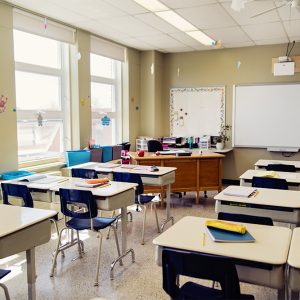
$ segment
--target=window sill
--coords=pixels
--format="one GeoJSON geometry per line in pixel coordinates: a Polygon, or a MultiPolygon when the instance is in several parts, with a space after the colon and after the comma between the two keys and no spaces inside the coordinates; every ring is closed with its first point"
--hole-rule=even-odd
{"type": "Polygon", "coordinates": [[[60,171],[60,169],[66,166],[66,164],[63,157],[55,157],[57,158],[49,159],[45,160],[33,161],[28,162],[19,164],[19,169],[22,170],[30,171],[35,172],[39,172],[60,171]]]}

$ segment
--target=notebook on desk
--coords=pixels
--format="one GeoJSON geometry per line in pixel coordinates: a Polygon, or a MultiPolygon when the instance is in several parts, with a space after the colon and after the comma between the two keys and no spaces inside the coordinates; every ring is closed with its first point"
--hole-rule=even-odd
{"type": "Polygon", "coordinates": [[[223,195],[230,196],[245,197],[245,198],[253,196],[257,193],[257,189],[253,187],[235,186],[230,186],[226,188],[223,193],[225,194],[223,195]]]}
{"type": "Polygon", "coordinates": [[[218,242],[223,242],[238,243],[243,242],[241,243],[249,242],[253,242],[256,240],[255,239],[248,231],[244,234],[236,233],[229,231],[222,230],[209,227],[207,227],[207,230],[209,235],[212,239],[213,241],[218,242]]]}

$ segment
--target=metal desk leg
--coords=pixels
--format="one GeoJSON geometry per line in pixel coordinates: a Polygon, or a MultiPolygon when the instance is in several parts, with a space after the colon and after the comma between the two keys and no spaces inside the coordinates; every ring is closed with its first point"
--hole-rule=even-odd
{"type": "Polygon", "coordinates": [[[241,178],[240,181],[240,186],[245,186],[245,180],[241,178]]]}
{"type": "Polygon", "coordinates": [[[171,193],[171,184],[168,184],[167,187],[167,196],[166,203],[167,201],[166,208],[166,214],[167,218],[166,219],[161,226],[161,232],[163,231],[166,224],[170,221],[172,222],[172,225],[174,225],[174,219],[171,215],[170,211],[171,193]]]}
{"type": "Polygon", "coordinates": [[[31,300],[35,300],[36,298],[36,290],[35,285],[36,279],[35,260],[35,248],[31,248],[31,249],[26,250],[27,270],[27,274],[28,292],[28,299],[31,300]]]}
{"type": "Polygon", "coordinates": [[[121,232],[122,240],[121,251],[121,255],[114,260],[111,264],[110,275],[110,279],[113,279],[114,275],[113,276],[113,271],[116,264],[118,261],[122,266],[122,259],[130,253],[131,253],[132,261],[133,262],[135,262],[135,254],[133,248],[127,249],[127,208],[126,206],[121,208],[121,232]]]}

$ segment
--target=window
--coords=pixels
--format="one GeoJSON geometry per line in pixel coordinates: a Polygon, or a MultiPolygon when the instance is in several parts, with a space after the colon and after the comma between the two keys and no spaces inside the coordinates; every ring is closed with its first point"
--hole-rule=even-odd
{"type": "Polygon", "coordinates": [[[68,51],[68,44],[47,38],[17,30],[14,30],[15,81],[16,85],[17,124],[18,136],[18,152],[19,162],[54,157],[61,155],[63,151],[69,148],[69,104],[68,51]]]}
{"type": "Polygon", "coordinates": [[[90,58],[91,82],[91,96],[92,118],[92,137],[97,144],[106,145],[111,145],[120,143],[122,138],[121,131],[121,87],[121,62],[113,59],[91,53],[90,58]],[[108,119],[109,117],[109,124],[103,125],[102,120],[108,119]]]}

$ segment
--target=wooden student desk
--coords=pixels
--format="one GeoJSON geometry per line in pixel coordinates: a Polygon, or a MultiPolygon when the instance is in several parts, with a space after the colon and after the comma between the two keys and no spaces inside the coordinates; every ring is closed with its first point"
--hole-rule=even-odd
{"type": "MultiPolygon", "coordinates": [[[[284,190],[261,188],[257,188],[258,192],[255,196],[248,197],[232,196],[225,195],[227,189],[232,187],[228,187],[214,197],[216,201],[215,208],[216,213],[223,212],[243,214],[270,217],[274,221],[289,223],[300,225],[300,191],[284,190]]],[[[236,191],[241,191],[247,187],[242,186],[234,186],[236,191]]]]}
{"type": "Polygon", "coordinates": [[[246,224],[247,229],[256,240],[252,243],[222,243],[214,242],[209,236],[205,224],[206,218],[188,216],[181,219],[174,225],[153,240],[154,245],[156,245],[156,264],[162,265],[162,251],[165,247],[188,251],[224,256],[233,258],[237,264],[237,270],[240,281],[266,286],[280,290],[280,296],[284,295],[285,281],[284,279],[285,267],[287,260],[292,233],[291,229],[283,227],[259,225],[253,224],[246,224]],[[204,232],[206,236],[204,244],[202,238],[204,232]],[[247,265],[240,265],[241,261],[249,264],[247,265]]]}
{"type": "MultiPolygon", "coordinates": [[[[279,178],[284,179],[288,182],[289,189],[299,190],[300,184],[300,175],[299,173],[291,172],[282,172],[274,171],[276,174],[277,175],[273,178],[279,178]]],[[[252,179],[254,176],[258,176],[258,177],[269,172],[274,172],[272,171],[258,170],[248,170],[240,176],[240,185],[243,186],[251,186],[252,184],[252,179]]]]}
{"type": "Polygon", "coordinates": [[[294,165],[295,167],[297,172],[300,172],[300,161],[296,161],[280,160],[269,160],[259,159],[255,164],[255,169],[265,169],[267,165],[272,164],[277,164],[294,165]]]}
{"type": "MultiPolygon", "coordinates": [[[[132,164],[147,165],[153,165],[167,167],[176,167],[176,180],[171,186],[171,192],[181,192],[196,191],[196,204],[199,204],[199,191],[217,190],[220,192],[222,188],[222,160],[225,156],[221,154],[202,151],[202,155],[200,155],[199,150],[193,152],[191,156],[160,155],[158,156],[150,152],[145,152],[145,157],[139,157],[136,152],[129,152],[130,159],[132,164]]],[[[150,188],[146,187],[147,191],[157,192],[161,192],[161,190],[156,188],[150,188]]]]}
{"type": "Polygon", "coordinates": [[[36,299],[36,295],[35,284],[36,280],[35,261],[35,247],[48,242],[51,236],[51,225],[49,218],[53,217],[56,213],[56,211],[15,206],[7,205],[0,205],[0,258],[4,258],[26,250],[27,268],[28,295],[28,299],[36,299]]]}

